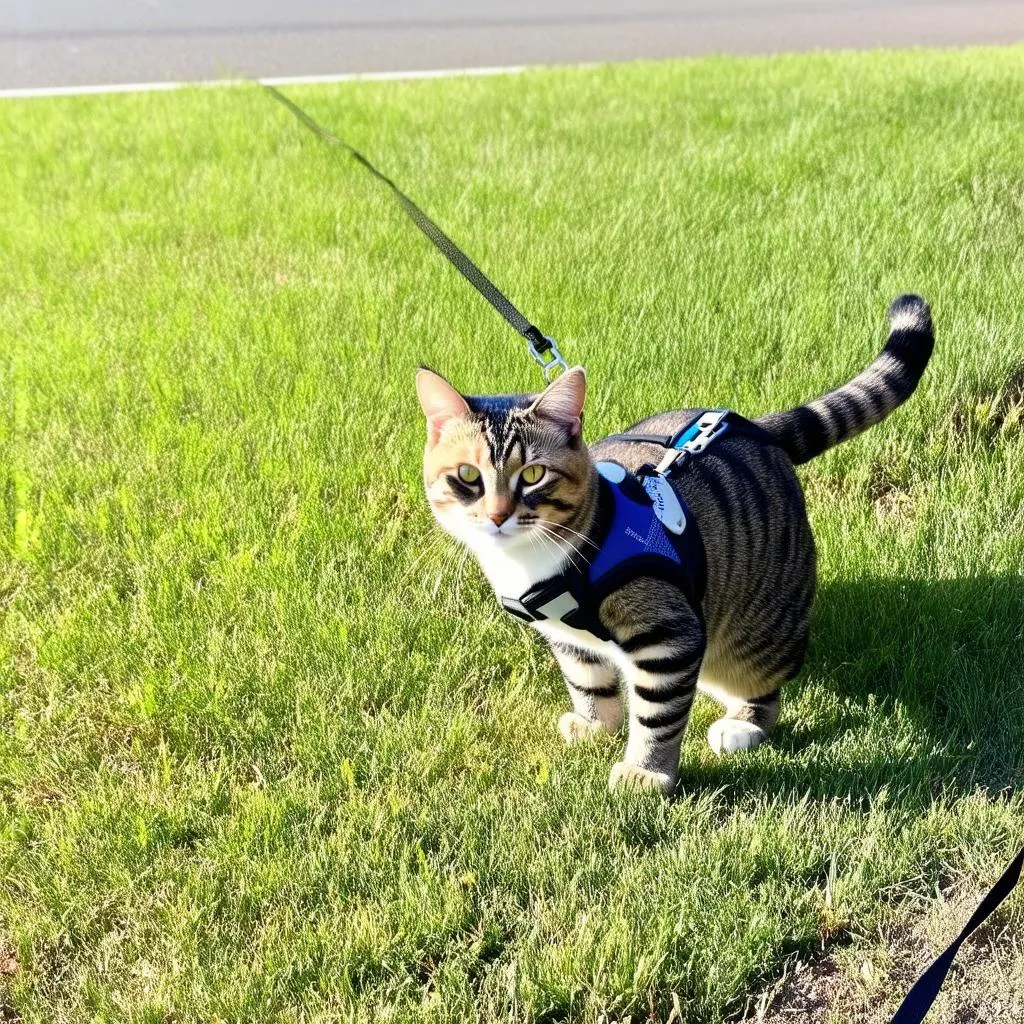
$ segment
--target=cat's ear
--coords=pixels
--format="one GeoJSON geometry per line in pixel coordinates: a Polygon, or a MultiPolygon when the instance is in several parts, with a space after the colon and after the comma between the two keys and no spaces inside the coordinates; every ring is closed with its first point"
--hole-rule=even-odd
{"type": "Polygon", "coordinates": [[[427,420],[429,444],[436,444],[444,425],[452,419],[469,415],[470,409],[464,397],[437,373],[422,367],[416,375],[416,388],[420,403],[427,420]]]}
{"type": "Polygon", "coordinates": [[[551,420],[567,428],[573,438],[578,436],[582,429],[582,414],[586,393],[586,375],[582,367],[574,367],[563,374],[550,384],[531,406],[529,410],[539,417],[551,420]]]}

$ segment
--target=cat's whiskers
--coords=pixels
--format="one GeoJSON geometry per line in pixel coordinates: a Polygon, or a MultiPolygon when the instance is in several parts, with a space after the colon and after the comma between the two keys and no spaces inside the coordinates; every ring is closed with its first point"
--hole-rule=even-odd
{"type": "Polygon", "coordinates": [[[530,536],[535,539],[539,538],[545,547],[549,547],[551,542],[546,536],[544,531],[535,524],[532,524],[529,531],[530,536]]]}
{"type": "Polygon", "coordinates": [[[465,566],[471,552],[467,547],[463,552],[462,559],[457,563],[455,580],[456,588],[456,607],[461,606],[463,602],[463,579],[465,566]]]}
{"type": "Polygon", "coordinates": [[[567,549],[558,542],[558,539],[551,536],[543,531],[539,531],[538,535],[543,541],[546,546],[553,550],[555,559],[560,563],[564,561],[568,561],[575,571],[579,572],[583,571],[573,558],[572,549],[567,549]]]}
{"type": "Polygon", "coordinates": [[[564,530],[578,537],[587,545],[596,549],[598,546],[589,536],[563,523],[553,523],[546,520],[537,519],[536,522],[550,528],[558,530],[564,530]]]}
{"type": "Polygon", "coordinates": [[[539,520],[534,525],[538,527],[541,535],[546,537],[569,561],[577,571],[582,571],[573,556],[578,556],[587,566],[591,561],[577,548],[576,548],[565,538],[560,537],[550,529],[550,525],[543,521],[539,520]]]}
{"type": "Polygon", "coordinates": [[[531,531],[528,538],[532,546],[534,544],[541,548],[544,548],[544,538],[542,533],[531,531]]]}
{"type": "Polygon", "coordinates": [[[540,542],[541,547],[553,550],[557,559],[562,560],[563,552],[550,536],[547,535],[543,529],[539,529],[531,534],[531,538],[540,542]]]}
{"type": "Polygon", "coordinates": [[[573,564],[575,566],[574,556],[578,556],[585,564],[590,565],[590,559],[567,538],[559,536],[551,527],[550,524],[545,523],[541,525],[541,532],[550,537],[559,549],[563,551],[573,564]]]}
{"type": "MultiPolygon", "coordinates": [[[[433,586],[430,592],[431,599],[435,599],[440,591],[443,582],[447,576],[450,569],[454,568],[454,582],[458,584],[460,574],[464,566],[468,553],[468,549],[453,544],[441,563],[436,574],[433,578],[433,586]]],[[[447,536],[442,536],[442,542],[450,540],[447,536]]]]}
{"type": "Polygon", "coordinates": [[[445,561],[435,580],[435,585],[431,593],[431,599],[436,598],[441,586],[442,581],[447,575],[450,567],[453,571],[453,585],[450,589],[452,595],[451,606],[458,607],[462,602],[462,579],[466,562],[470,553],[468,547],[452,551],[452,556],[445,561]]]}

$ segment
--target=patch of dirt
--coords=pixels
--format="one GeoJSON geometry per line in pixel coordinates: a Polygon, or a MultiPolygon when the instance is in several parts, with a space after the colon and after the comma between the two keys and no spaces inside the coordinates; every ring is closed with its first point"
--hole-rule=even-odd
{"type": "Polygon", "coordinates": [[[1010,372],[999,396],[999,402],[1004,419],[1015,409],[1018,413],[1024,406],[1024,362],[1019,362],[1010,372]]]}
{"type": "Polygon", "coordinates": [[[3,996],[7,993],[7,986],[4,980],[16,974],[20,968],[15,949],[5,940],[0,937],[0,1024],[20,1024],[23,1018],[13,1006],[3,1000],[3,996]]]}
{"type": "Polygon", "coordinates": [[[992,443],[1006,431],[1024,429],[1024,362],[1018,362],[1011,367],[1002,383],[994,387],[982,388],[972,397],[968,396],[964,404],[954,411],[951,422],[958,433],[976,434],[987,443],[992,443]]]}
{"type": "Polygon", "coordinates": [[[870,464],[867,485],[868,496],[879,516],[893,515],[908,511],[913,507],[914,501],[911,484],[907,477],[905,469],[881,460],[875,460],[870,464]]]}
{"type": "MultiPolygon", "coordinates": [[[[948,898],[911,926],[890,926],[871,937],[812,962],[792,961],[781,981],[761,995],[743,1024],[886,1024],[921,973],[958,933],[984,894],[973,891],[948,898]]],[[[1003,909],[962,947],[928,1018],[929,1024],[1018,1024],[1024,1020],[1024,938],[1003,909]]]]}

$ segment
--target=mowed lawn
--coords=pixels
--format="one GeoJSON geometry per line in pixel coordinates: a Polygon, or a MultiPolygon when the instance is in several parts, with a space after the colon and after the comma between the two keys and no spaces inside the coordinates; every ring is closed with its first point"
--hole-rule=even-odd
{"type": "MultiPolygon", "coordinates": [[[[366,173],[253,87],[0,102],[0,473],[0,1019],[33,1022],[721,1021],[742,1019],[793,966],[840,952],[848,1000],[830,1019],[896,1005],[909,979],[891,975],[886,943],[955,904],[946,939],[1024,840],[1024,136],[1020,121],[1024,48],[697,61],[528,72],[520,76],[290,88],[290,95],[376,160],[445,226],[591,379],[586,434],[595,439],[657,409],[706,403],[754,414],[790,406],[854,375],[884,343],[886,303],[908,289],[931,301],[939,340],[919,393],[885,424],[801,470],[820,550],[820,593],[808,665],[788,690],[776,743],[749,756],[717,761],[703,737],[717,710],[700,702],[684,745],[677,799],[606,791],[617,740],[564,749],[553,725],[568,703],[549,653],[497,606],[472,563],[436,531],[420,491],[423,428],[411,381],[423,361],[469,392],[532,390],[540,379],[521,342],[435,252],[366,173]]],[[[1024,997],[1024,896],[1016,895],[991,928],[986,1021],[1015,1020],[1024,997]]],[[[952,985],[968,1006],[985,979],[967,970],[952,985]]]]}

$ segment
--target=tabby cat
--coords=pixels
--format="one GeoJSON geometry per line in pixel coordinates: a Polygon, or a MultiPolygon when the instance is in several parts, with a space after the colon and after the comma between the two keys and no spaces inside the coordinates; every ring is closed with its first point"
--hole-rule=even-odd
{"type": "MultiPolygon", "coordinates": [[[[681,740],[698,687],[724,706],[724,715],[710,726],[708,742],[719,755],[754,748],[769,736],[779,713],[780,687],[798,673],[804,660],[816,580],[815,548],[795,467],[883,419],[912,394],[932,353],[933,337],[929,306],[917,296],[900,296],[889,309],[891,332],[881,355],[851,382],[806,405],[761,417],[750,431],[727,431],[672,480],[672,487],[698,525],[706,557],[705,586],[700,600],[662,577],[631,578],[601,600],[597,612],[606,638],[550,618],[531,623],[548,640],[568,686],[573,710],[561,715],[559,730],[567,743],[620,729],[628,716],[628,738],[623,759],[611,769],[610,788],[629,782],[671,793],[675,784],[681,740]]],[[[535,584],[592,558],[608,492],[595,465],[611,460],[631,471],[661,461],[666,449],[653,442],[608,438],[588,447],[581,440],[586,374],[574,367],[537,395],[463,396],[437,373],[421,368],[415,382],[427,425],[424,475],[427,498],[440,525],[471,550],[499,598],[517,598],[535,584]]],[[[701,410],[678,410],[657,414],[635,425],[630,432],[669,435],[691,421],[701,410]]]]}

